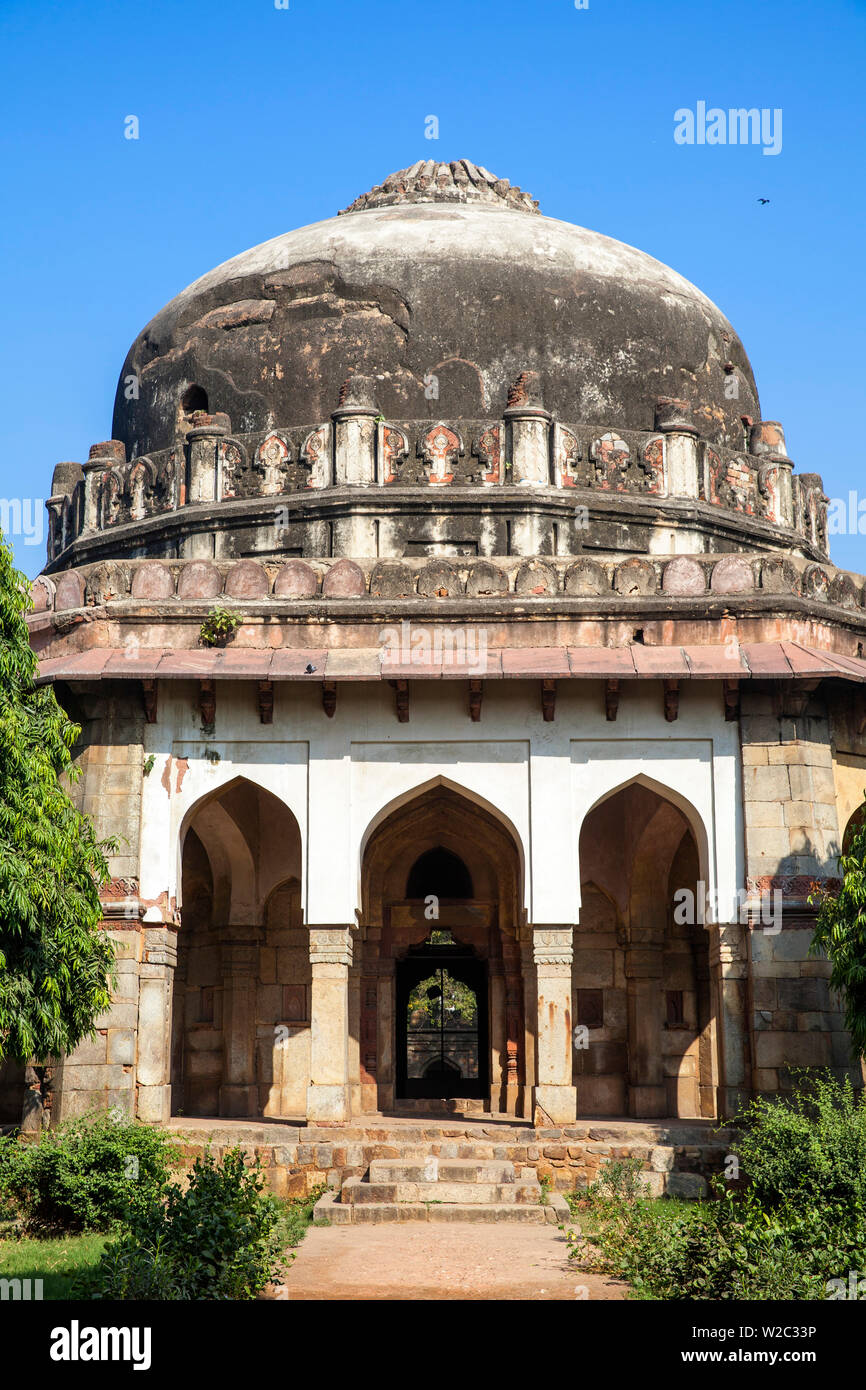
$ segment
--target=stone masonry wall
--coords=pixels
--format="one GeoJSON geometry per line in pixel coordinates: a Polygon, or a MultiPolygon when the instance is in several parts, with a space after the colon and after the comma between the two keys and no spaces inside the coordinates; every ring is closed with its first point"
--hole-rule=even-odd
{"type": "MultiPolygon", "coordinates": [[[[834,877],[840,838],[827,711],[817,700],[798,713],[771,694],[744,694],[741,720],[747,884],[751,908],[749,937],[754,1090],[767,1095],[791,1088],[793,1067],[833,1067],[841,1074],[851,1066],[849,1037],[844,1030],[839,1001],[828,991],[829,962],[808,957],[814,924],[814,909],[807,901],[815,886],[834,877]],[[759,920],[758,894],[781,893],[782,923],[759,920]]],[[[771,899],[763,899],[769,912],[771,899]]]]}

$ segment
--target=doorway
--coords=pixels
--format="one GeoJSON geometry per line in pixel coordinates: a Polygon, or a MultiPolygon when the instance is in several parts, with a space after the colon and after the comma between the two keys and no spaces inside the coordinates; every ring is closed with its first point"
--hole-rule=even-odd
{"type": "Polygon", "coordinates": [[[448,930],[434,930],[422,946],[410,947],[406,958],[396,963],[396,998],[397,1020],[396,1078],[398,1099],[429,1099],[482,1098],[489,1094],[488,1059],[488,984],[486,963],[476,957],[471,948],[459,945],[448,930]]]}

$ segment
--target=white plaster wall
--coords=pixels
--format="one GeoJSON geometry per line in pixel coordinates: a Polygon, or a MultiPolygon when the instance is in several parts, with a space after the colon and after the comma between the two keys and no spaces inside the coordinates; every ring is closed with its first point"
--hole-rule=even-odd
{"type": "Polygon", "coordinates": [[[581,822],[595,803],[637,776],[671,795],[693,823],[708,887],[726,905],[743,879],[741,800],[737,724],[724,722],[719,688],[695,682],[682,687],[678,721],[666,723],[660,683],[623,685],[617,721],[607,722],[599,683],[560,683],[554,722],[543,723],[538,682],[485,681],[481,722],[469,721],[465,681],[410,685],[410,723],[401,725],[395,717],[393,692],[387,684],[341,684],[334,718],[324,716],[319,685],[277,684],[273,725],[260,725],[253,689],[228,683],[217,687],[215,738],[202,737],[193,686],[162,684],[159,697],[159,723],[147,727],[147,753],[154,753],[155,765],[143,785],[141,893],[146,899],[179,898],[180,837],[196,802],[241,775],[279,796],[296,817],[301,834],[303,902],[308,925],[352,923],[360,906],[360,872],[364,844],[383,817],[418,791],[441,779],[502,818],[517,840],[525,866],[525,906],[530,922],[576,923],[580,905],[578,851],[581,822]],[[181,757],[188,759],[188,770],[179,778],[181,757]]]}

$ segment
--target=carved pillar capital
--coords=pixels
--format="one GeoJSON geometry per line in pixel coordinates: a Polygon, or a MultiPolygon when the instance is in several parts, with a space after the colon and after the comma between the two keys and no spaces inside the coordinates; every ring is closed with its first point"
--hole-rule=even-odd
{"type": "Polygon", "coordinates": [[[351,927],[345,926],[333,927],[311,927],[309,933],[309,943],[311,965],[338,965],[350,967],[353,961],[353,935],[351,927]]]}
{"type": "Polygon", "coordinates": [[[570,971],[573,960],[573,930],[571,926],[563,927],[555,927],[541,926],[532,928],[532,945],[533,959],[536,967],[559,967],[570,971]]]}

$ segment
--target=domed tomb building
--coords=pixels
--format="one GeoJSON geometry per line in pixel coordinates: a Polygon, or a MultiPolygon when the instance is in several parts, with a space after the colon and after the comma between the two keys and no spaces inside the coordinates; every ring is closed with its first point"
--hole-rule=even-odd
{"type": "MultiPolygon", "coordinates": [[[[341,1126],[384,1113],[484,1112],[557,1128],[596,1116],[709,1121],[730,1114],[744,1097],[786,1089],[794,1065],[853,1066],[826,962],[808,959],[814,881],[826,880],[866,787],[865,582],[830,563],[822,478],[795,471],[780,423],[764,420],[748,357],[730,322],[699,290],[645,253],[542,214],[530,196],[468,161],[405,168],[328,220],[275,238],[205,274],[158,313],[133,343],[119,376],[111,439],[53,474],[48,555],[30,621],[44,679],[83,727],[77,795],[101,833],[121,835],[103,911],[120,950],[117,998],[93,1037],[54,1069],[52,1121],[110,1103],[142,1118],[252,1117],[341,1126]]],[[[17,1119],[33,1103],[26,1073],[7,1066],[0,1119],[17,1119]]]]}

